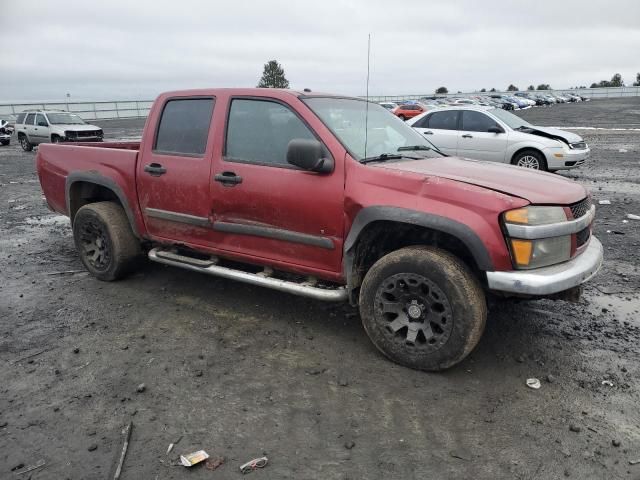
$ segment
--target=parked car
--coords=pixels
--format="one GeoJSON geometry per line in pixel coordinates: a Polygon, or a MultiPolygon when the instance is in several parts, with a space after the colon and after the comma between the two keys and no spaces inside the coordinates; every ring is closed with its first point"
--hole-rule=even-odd
{"type": "Polygon", "coordinates": [[[425,112],[426,108],[416,103],[406,103],[399,106],[392,110],[392,114],[393,113],[402,120],[406,120],[412,118],[425,112]]]}
{"type": "Polygon", "coordinates": [[[380,102],[379,105],[380,105],[388,110],[392,110],[398,107],[399,106],[397,103],[391,102],[380,102]]]}
{"type": "Polygon", "coordinates": [[[462,108],[450,107],[418,116],[407,123],[427,137],[429,141],[445,154],[511,164],[528,168],[552,171],[575,168],[581,165],[589,158],[590,149],[581,137],[576,134],[552,128],[533,126],[519,117],[501,109],[482,107],[470,107],[462,108]]]}
{"type": "Polygon", "coordinates": [[[16,128],[19,142],[24,151],[31,151],[35,145],[46,143],[75,142],[98,142],[103,140],[103,132],[101,128],[84,122],[79,116],[62,110],[28,110],[17,115],[16,128]]]}
{"type": "Polygon", "coordinates": [[[73,236],[82,263],[98,280],[113,281],[131,272],[142,254],[155,262],[326,301],[348,301],[358,306],[365,330],[376,347],[394,362],[425,370],[443,370],[465,359],[480,339],[487,317],[486,296],[490,292],[527,298],[577,296],[580,285],[596,274],[602,262],[603,245],[590,232],[596,210],[585,187],[564,177],[505,166],[442,156],[425,138],[377,104],[354,98],[272,89],[205,89],[164,93],[153,104],[140,142],[40,146],[36,159],[37,173],[49,208],[70,217],[73,236]]]}
{"type": "Polygon", "coordinates": [[[5,146],[9,145],[11,140],[12,135],[14,130],[8,120],[4,119],[0,119],[0,145],[5,146]]]}

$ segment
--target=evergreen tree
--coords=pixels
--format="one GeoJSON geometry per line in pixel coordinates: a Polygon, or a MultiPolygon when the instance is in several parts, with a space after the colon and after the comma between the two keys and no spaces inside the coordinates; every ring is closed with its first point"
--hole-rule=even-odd
{"type": "Polygon", "coordinates": [[[262,76],[257,86],[259,88],[289,88],[289,82],[286,78],[282,66],[275,60],[271,60],[265,64],[262,76]]]}
{"type": "Polygon", "coordinates": [[[507,89],[507,91],[518,91],[519,89],[515,85],[511,84],[510,84],[507,89]]]}
{"type": "Polygon", "coordinates": [[[438,87],[435,91],[436,94],[446,94],[448,93],[448,89],[446,87],[442,86],[443,87],[438,87]]]}

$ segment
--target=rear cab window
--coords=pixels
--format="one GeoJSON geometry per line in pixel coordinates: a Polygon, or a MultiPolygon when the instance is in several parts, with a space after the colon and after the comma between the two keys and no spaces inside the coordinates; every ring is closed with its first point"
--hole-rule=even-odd
{"type": "Polygon", "coordinates": [[[17,115],[15,124],[23,124],[24,122],[25,116],[26,118],[26,113],[21,113],[17,115]]]}
{"type": "Polygon", "coordinates": [[[165,103],[158,126],[153,149],[154,153],[159,154],[200,157],[205,155],[214,105],[214,98],[207,98],[190,98],[170,99],[165,103]]]}

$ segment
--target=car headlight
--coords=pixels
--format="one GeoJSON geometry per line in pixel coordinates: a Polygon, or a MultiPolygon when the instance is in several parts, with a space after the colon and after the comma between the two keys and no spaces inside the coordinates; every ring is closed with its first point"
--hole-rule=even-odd
{"type": "MultiPolygon", "coordinates": [[[[519,269],[533,269],[551,265],[569,260],[571,253],[571,235],[564,235],[533,239],[524,239],[507,237],[514,266],[519,269]]],[[[564,208],[555,206],[530,206],[505,212],[503,218],[504,224],[535,226],[549,225],[566,222],[567,218],[564,208]]]]}

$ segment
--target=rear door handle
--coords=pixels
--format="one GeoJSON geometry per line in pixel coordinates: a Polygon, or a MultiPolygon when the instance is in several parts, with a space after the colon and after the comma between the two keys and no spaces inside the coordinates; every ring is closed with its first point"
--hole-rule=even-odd
{"type": "Polygon", "coordinates": [[[462,135],[462,138],[473,138],[473,136],[469,134],[466,134],[462,135]]]}
{"type": "Polygon", "coordinates": [[[242,183],[242,177],[235,174],[235,172],[225,171],[226,172],[219,173],[214,176],[214,180],[219,182],[223,184],[223,186],[233,186],[242,183]]]}
{"type": "Polygon", "coordinates": [[[165,168],[161,165],[157,163],[150,163],[152,164],[145,165],[144,170],[146,172],[153,176],[158,176],[162,175],[166,173],[167,169],[165,168]]]}
{"type": "Polygon", "coordinates": [[[433,132],[431,131],[426,131],[422,133],[424,133],[424,135],[433,135],[433,132]]]}

